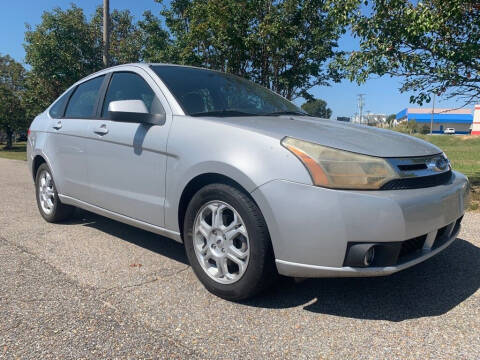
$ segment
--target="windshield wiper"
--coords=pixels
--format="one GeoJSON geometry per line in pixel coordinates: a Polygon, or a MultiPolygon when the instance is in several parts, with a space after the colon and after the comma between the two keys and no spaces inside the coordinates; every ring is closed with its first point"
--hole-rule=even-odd
{"type": "Polygon", "coordinates": [[[310,114],[298,111],[280,111],[278,112],[274,112],[262,114],[262,115],[267,116],[272,116],[289,115],[308,116],[312,116],[310,114]]]}
{"type": "Polygon", "coordinates": [[[210,116],[218,117],[239,116],[257,116],[260,114],[245,112],[234,110],[217,110],[215,111],[200,112],[188,114],[195,117],[202,116],[210,116]]]}

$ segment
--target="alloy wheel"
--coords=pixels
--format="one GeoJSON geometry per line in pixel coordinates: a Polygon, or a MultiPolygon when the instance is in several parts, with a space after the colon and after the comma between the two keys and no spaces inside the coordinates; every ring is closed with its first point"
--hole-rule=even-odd
{"type": "Polygon", "coordinates": [[[46,215],[50,215],[54,209],[55,205],[55,200],[54,185],[52,177],[48,171],[43,171],[40,176],[38,186],[40,203],[42,210],[46,215]]]}
{"type": "Polygon", "coordinates": [[[248,265],[250,255],[249,236],[244,221],[236,210],[230,205],[221,201],[211,201],[204,205],[198,212],[194,223],[193,240],[195,253],[202,268],[208,276],[218,283],[227,284],[231,284],[237,282],[242,277],[246,270],[248,265]]]}

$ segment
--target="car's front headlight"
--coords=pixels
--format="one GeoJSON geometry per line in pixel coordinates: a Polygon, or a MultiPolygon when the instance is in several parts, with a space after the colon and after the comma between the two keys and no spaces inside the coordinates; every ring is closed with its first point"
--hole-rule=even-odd
{"type": "Polygon", "coordinates": [[[317,144],[288,137],[286,137],[282,140],[281,144],[295,155],[304,164],[311,176],[313,183],[318,186],[339,189],[351,189],[366,190],[379,189],[387,182],[399,176],[385,159],[345,151],[323,146],[317,144]]]}

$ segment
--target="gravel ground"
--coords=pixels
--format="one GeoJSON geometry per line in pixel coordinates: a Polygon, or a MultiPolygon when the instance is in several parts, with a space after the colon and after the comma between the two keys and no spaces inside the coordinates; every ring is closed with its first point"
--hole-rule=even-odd
{"type": "Polygon", "coordinates": [[[233,303],[222,300],[205,291],[189,267],[181,245],[165,238],[80,210],[71,222],[54,225],[46,223],[40,216],[36,207],[32,182],[24,162],[0,159],[0,272],[3,276],[0,282],[0,358],[160,358],[265,359],[269,358],[324,359],[480,359],[480,212],[466,214],[460,236],[447,250],[420,265],[389,277],[365,279],[313,279],[297,284],[285,280],[268,293],[248,302],[233,303]]]}

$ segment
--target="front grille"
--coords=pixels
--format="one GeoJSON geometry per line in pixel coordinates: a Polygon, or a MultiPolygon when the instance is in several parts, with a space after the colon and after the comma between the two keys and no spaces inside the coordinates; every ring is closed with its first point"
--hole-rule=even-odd
{"type": "Polygon", "coordinates": [[[449,182],[453,172],[449,171],[443,173],[434,175],[418,177],[413,177],[397,179],[392,180],[384,184],[381,188],[381,190],[395,190],[416,189],[432,187],[445,184],[449,182]]]}
{"type": "Polygon", "coordinates": [[[437,234],[432,248],[434,249],[441,246],[447,242],[450,239],[451,235],[456,233],[459,231],[463,217],[464,216],[462,216],[452,223],[439,229],[437,232],[437,234]]]}
{"type": "Polygon", "coordinates": [[[402,171],[409,171],[422,170],[427,169],[427,165],[424,163],[420,163],[422,164],[414,164],[398,165],[398,168],[402,171]]]}
{"type": "Polygon", "coordinates": [[[463,216],[456,220],[453,230],[452,229],[452,233],[453,233],[457,232],[460,228],[462,220],[463,220],[463,216]]]}
{"type": "Polygon", "coordinates": [[[427,235],[424,235],[404,241],[403,241],[400,249],[399,258],[400,259],[406,256],[413,254],[418,251],[422,250],[425,242],[426,238],[427,235]]]}
{"type": "Polygon", "coordinates": [[[437,233],[435,241],[439,241],[438,240],[443,238],[449,226],[448,225],[441,228],[437,231],[437,233]]]}
{"type": "Polygon", "coordinates": [[[366,250],[373,246],[375,250],[375,257],[371,266],[376,267],[396,266],[413,260],[420,257],[437,248],[447,243],[460,229],[463,216],[453,222],[439,229],[432,244],[430,241],[426,244],[428,234],[423,235],[403,241],[391,242],[348,242],[343,266],[359,267],[358,262],[362,263],[364,254],[366,250]]]}

